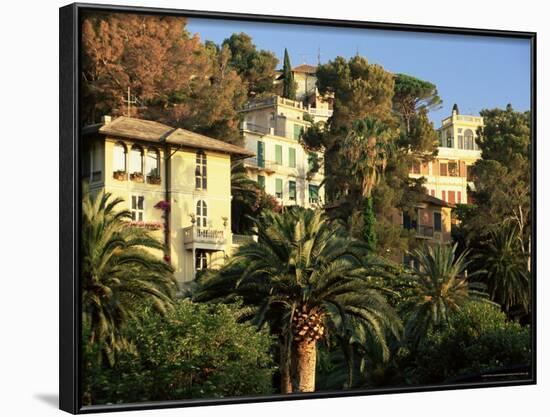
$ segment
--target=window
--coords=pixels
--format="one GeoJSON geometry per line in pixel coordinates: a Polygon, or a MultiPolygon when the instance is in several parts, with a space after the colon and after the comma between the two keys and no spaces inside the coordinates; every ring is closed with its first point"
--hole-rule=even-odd
{"type": "Polygon", "coordinates": [[[451,176],[455,177],[459,176],[458,162],[449,162],[447,166],[448,168],[448,175],[451,176]]]}
{"type": "Polygon", "coordinates": [[[196,221],[197,227],[202,228],[206,228],[207,226],[207,205],[205,201],[201,200],[198,200],[196,206],[196,221]]]}
{"type": "Polygon", "coordinates": [[[282,199],[283,197],[283,180],[279,178],[276,178],[275,183],[275,189],[276,187],[275,193],[277,198],[282,199]]]}
{"type": "Polygon", "coordinates": [[[437,232],[441,232],[442,228],[442,217],[440,212],[435,212],[433,213],[434,219],[434,231],[437,232]]]}
{"type": "Polygon", "coordinates": [[[464,139],[463,135],[458,135],[458,148],[460,149],[464,149],[464,139]]]}
{"type": "Polygon", "coordinates": [[[420,162],[416,161],[415,161],[411,163],[410,173],[416,174],[420,174],[421,172],[421,166],[420,162]]]}
{"type": "Polygon", "coordinates": [[[448,176],[448,167],[447,163],[440,163],[440,176],[448,176]]]}
{"type": "Polygon", "coordinates": [[[138,195],[132,195],[131,198],[131,217],[133,221],[144,221],[144,196],[138,195]]]}
{"type": "Polygon", "coordinates": [[[442,199],[443,201],[447,201],[446,198],[446,193],[443,189],[442,194],[442,199]]]}
{"type": "Polygon", "coordinates": [[[264,142],[258,141],[257,144],[257,159],[258,167],[265,167],[265,146],[264,142]]]}
{"type": "Polygon", "coordinates": [[[102,144],[96,141],[92,144],[90,152],[90,174],[91,172],[90,180],[91,182],[96,181],[101,181],[102,163],[103,165],[102,158],[102,144]]]}
{"type": "Polygon", "coordinates": [[[195,253],[195,266],[197,271],[207,269],[208,267],[208,263],[207,254],[206,250],[201,249],[197,249],[195,253]]]}
{"type": "Polygon", "coordinates": [[[259,184],[260,188],[265,189],[265,176],[261,175],[258,175],[257,178],[258,186],[259,184]]]}
{"type": "Polygon", "coordinates": [[[472,130],[469,129],[465,131],[465,149],[474,150],[475,148],[475,143],[474,134],[472,130]]]}
{"type": "Polygon", "coordinates": [[[302,132],[302,126],[295,124],[294,123],[293,135],[293,139],[295,140],[299,140],[302,132]]]}
{"type": "Polygon", "coordinates": [[[309,202],[312,203],[317,203],[319,200],[319,185],[309,184],[308,190],[309,192],[309,202]]]}
{"type": "Polygon", "coordinates": [[[295,168],[296,166],[296,149],[294,148],[289,148],[288,166],[292,168],[295,168]]]}
{"type": "Polygon", "coordinates": [[[446,147],[451,148],[453,148],[454,147],[453,138],[451,135],[451,132],[447,132],[446,145],[446,147]]]}
{"type": "Polygon", "coordinates": [[[311,171],[318,169],[319,164],[318,160],[318,156],[317,154],[313,152],[309,152],[308,155],[308,170],[311,171]]]}
{"type": "Polygon", "coordinates": [[[113,154],[113,171],[119,171],[126,172],[127,170],[126,166],[127,154],[127,150],[125,145],[119,142],[114,145],[113,154]]]}
{"type": "Polygon", "coordinates": [[[130,173],[134,173],[143,174],[143,160],[144,154],[143,149],[139,146],[135,145],[131,147],[130,158],[130,173]]]}
{"type": "Polygon", "coordinates": [[[460,204],[461,204],[462,200],[461,195],[461,191],[458,191],[457,194],[457,203],[460,204]]]}
{"type": "Polygon", "coordinates": [[[448,194],[448,203],[453,204],[455,204],[456,200],[455,199],[455,191],[449,191],[448,194]]]}
{"type": "Polygon", "coordinates": [[[275,160],[276,164],[281,165],[282,165],[282,145],[275,145],[275,160]]]}
{"type": "Polygon", "coordinates": [[[146,165],[146,172],[148,177],[156,178],[160,178],[160,155],[158,150],[154,148],[149,148],[147,152],[146,165]]]}
{"type": "Polygon", "coordinates": [[[207,190],[207,158],[205,152],[201,150],[196,152],[196,166],[195,173],[196,185],[196,189],[202,189],[207,190]]]}
{"type": "Polygon", "coordinates": [[[417,220],[410,217],[410,215],[404,212],[403,215],[403,228],[409,230],[416,230],[417,228],[417,220]]]}
{"type": "Polygon", "coordinates": [[[473,166],[471,165],[467,165],[466,167],[467,181],[473,181],[473,166]]]}
{"type": "Polygon", "coordinates": [[[289,181],[289,199],[295,201],[296,199],[296,182],[294,181],[289,181]]]}

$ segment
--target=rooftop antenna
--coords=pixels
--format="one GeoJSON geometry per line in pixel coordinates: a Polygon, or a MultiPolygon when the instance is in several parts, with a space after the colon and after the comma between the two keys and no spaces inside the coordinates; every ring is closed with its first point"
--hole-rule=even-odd
{"type": "Polygon", "coordinates": [[[310,54],[303,53],[301,54],[300,55],[303,64],[307,64],[307,59],[306,59],[309,55],[310,54]]]}
{"type": "Polygon", "coordinates": [[[127,92],[127,99],[123,99],[123,102],[127,103],[127,116],[130,117],[131,117],[131,105],[137,103],[137,101],[135,97],[132,99],[131,93],[131,89],[132,88],[128,87],[127,92]]]}

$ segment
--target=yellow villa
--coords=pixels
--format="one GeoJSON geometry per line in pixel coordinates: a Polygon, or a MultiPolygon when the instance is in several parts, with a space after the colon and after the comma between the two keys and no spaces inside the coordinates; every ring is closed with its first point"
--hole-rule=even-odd
{"type": "MultiPolygon", "coordinates": [[[[397,225],[414,233],[417,245],[427,245],[450,244],[452,240],[451,231],[452,224],[451,214],[453,205],[430,195],[424,195],[422,200],[415,208],[416,212],[414,218],[399,210],[395,209],[392,214],[392,222],[397,225]]],[[[402,252],[392,254],[393,260],[408,266],[412,266],[412,258],[408,253],[402,252]]]]}
{"type": "Polygon", "coordinates": [[[92,193],[101,189],[125,200],[126,208],[132,212],[132,220],[138,225],[152,230],[166,245],[166,259],[175,269],[175,277],[181,285],[193,280],[198,269],[219,267],[234,248],[234,237],[231,232],[231,160],[250,157],[254,154],[246,149],[179,128],[175,128],[156,122],[126,117],[111,118],[106,116],[103,123],[84,128],[83,135],[84,157],[82,173],[92,193]]]}
{"type": "Polygon", "coordinates": [[[478,116],[460,114],[457,106],[455,105],[450,116],[442,120],[442,124],[439,130],[439,139],[438,156],[434,161],[422,164],[418,163],[411,167],[410,177],[426,177],[425,187],[430,195],[441,199],[451,204],[462,204],[472,202],[468,192],[468,188],[472,189],[474,185],[471,179],[470,167],[481,157],[481,152],[477,145],[476,141],[478,134],[478,129],[483,127],[483,118],[478,116]]]}

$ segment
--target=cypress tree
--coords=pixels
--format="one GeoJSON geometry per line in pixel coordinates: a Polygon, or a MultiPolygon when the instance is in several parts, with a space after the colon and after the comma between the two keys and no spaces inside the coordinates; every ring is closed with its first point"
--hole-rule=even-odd
{"type": "Polygon", "coordinates": [[[373,206],[373,197],[369,197],[364,200],[363,215],[363,230],[362,232],[364,241],[366,242],[369,250],[374,251],[377,245],[377,238],[375,230],[376,219],[373,206]]]}
{"type": "Polygon", "coordinates": [[[296,86],[294,81],[294,77],[287,49],[285,48],[284,54],[283,69],[283,97],[288,99],[295,100],[296,98],[296,86]]]}

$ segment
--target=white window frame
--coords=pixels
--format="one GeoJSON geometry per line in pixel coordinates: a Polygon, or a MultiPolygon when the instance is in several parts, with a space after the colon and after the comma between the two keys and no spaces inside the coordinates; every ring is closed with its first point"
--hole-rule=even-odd
{"type": "Polygon", "coordinates": [[[145,196],[142,194],[133,193],[131,194],[130,195],[130,211],[132,214],[132,218],[134,214],[135,212],[135,220],[133,217],[131,221],[145,221],[145,217],[146,201],[145,196]],[[142,209],[138,209],[138,203],[140,196],[143,200],[143,205],[142,209]],[[133,208],[133,200],[134,196],[136,199],[136,208],[133,208]],[[141,214],[142,219],[140,220],[139,218],[139,214],[141,214]]]}
{"type": "Polygon", "coordinates": [[[208,204],[205,199],[200,199],[196,201],[195,206],[195,214],[196,224],[198,228],[208,228],[208,204]],[[198,207],[199,203],[203,203],[201,204],[200,215],[198,212],[198,207]],[[203,214],[206,209],[206,215],[203,214]],[[200,221],[203,220],[202,222],[200,221]]]}

